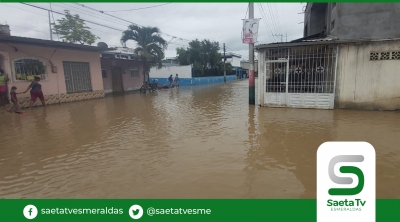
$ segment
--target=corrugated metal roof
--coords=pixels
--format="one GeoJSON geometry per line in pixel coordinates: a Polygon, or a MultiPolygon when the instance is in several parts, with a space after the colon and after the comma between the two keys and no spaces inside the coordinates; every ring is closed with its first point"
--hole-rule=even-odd
{"type": "Polygon", "coordinates": [[[301,41],[304,42],[314,42],[325,41],[329,41],[338,40],[338,38],[333,37],[329,37],[329,36],[327,37],[320,38],[314,39],[306,39],[301,41]]]}
{"type": "Polygon", "coordinates": [[[257,49],[269,48],[288,47],[301,46],[312,45],[333,44],[359,43],[368,42],[372,42],[393,41],[400,41],[400,38],[386,39],[338,39],[334,37],[327,37],[323,38],[319,38],[307,40],[298,41],[294,42],[281,43],[265,44],[261,44],[254,47],[257,49]]]}

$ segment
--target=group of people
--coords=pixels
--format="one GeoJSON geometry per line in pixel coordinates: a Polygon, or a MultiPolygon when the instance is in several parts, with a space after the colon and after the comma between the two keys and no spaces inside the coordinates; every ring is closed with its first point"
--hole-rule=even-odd
{"type": "MultiPolygon", "coordinates": [[[[20,109],[18,101],[17,94],[23,94],[30,90],[31,99],[30,104],[30,110],[37,99],[38,98],[39,98],[43,106],[45,106],[45,102],[41,84],[39,83],[40,81],[40,77],[35,77],[31,84],[28,87],[24,92],[20,92],[18,93],[16,92],[17,88],[18,87],[12,86],[10,93],[10,99],[12,104],[10,108],[7,109],[8,112],[13,112],[22,114],[23,112],[20,111],[20,109]]],[[[1,68],[0,71],[0,106],[5,106],[7,101],[7,84],[9,80],[8,76],[5,73],[1,68]]]]}
{"type": "Polygon", "coordinates": [[[171,87],[174,86],[180,87],[179,86],[179,78],[177,73],[174,79],[172,74],[171,74],[168,79],[169,82],[171,87]]]}

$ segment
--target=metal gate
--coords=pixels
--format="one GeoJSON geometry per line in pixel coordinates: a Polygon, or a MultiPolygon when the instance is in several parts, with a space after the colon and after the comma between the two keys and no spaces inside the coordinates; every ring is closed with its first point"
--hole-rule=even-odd
{"type": "Polygon", "coordinates": [[[122,71],[121,67],[113,66],[111,72],[112,78],[112,82],[113,92],[120,92],[124,91],[123,88],[123,84],[122,71]]]}
{"type": "Polygon", "coordinates": [[[336,74],[336,46],[319,46],[305,46],[286,48],[277,48],[267,49],[265,56],[265,66],[266,76],[264,96],[264,105],[272,107],[281,107],[285,106],[289,107],[304,108],[334,109],[334,101],[336,74]]]}
{"type": "Polygon", "coordinates": [[[63,62],[64,73],[67,93],[72,93],[87,92],[92,91],[91,79],[89,63],[79,62],[63,62]]]}

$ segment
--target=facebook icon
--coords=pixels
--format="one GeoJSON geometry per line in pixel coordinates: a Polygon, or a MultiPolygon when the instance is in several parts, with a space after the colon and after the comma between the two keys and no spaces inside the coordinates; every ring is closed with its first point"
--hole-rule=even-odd
{"type": "Polygon", "coordinates": [[[24,208],[23,212],[24,216],[28,219],[33,219],[37,216],[38,212],[37,208],[33,205],[28,205],[24,208]]]}

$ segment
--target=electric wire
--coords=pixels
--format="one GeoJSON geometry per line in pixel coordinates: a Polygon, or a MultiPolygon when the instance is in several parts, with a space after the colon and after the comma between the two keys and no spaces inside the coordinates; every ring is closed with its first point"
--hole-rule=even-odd
{"type": "Polygon", "coordinates": [[[102,11],[105,12],[115,12],[130,11],[141,10],[151,8],[157,7],[173,3],[171,2],[172,3],[167,3],[154,6],[147,7],[141,8],[130,9],[124,10],[107,11],[102,11]]]}

